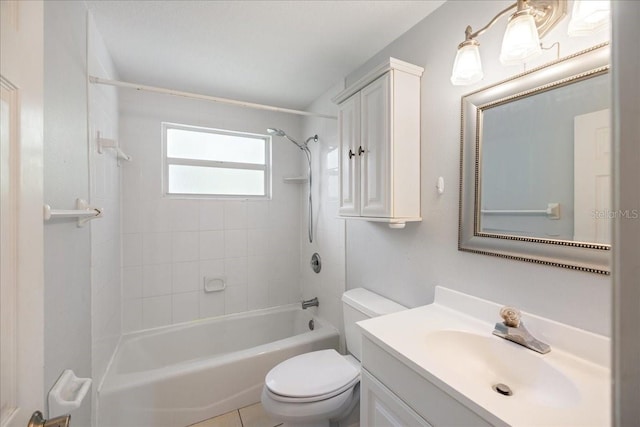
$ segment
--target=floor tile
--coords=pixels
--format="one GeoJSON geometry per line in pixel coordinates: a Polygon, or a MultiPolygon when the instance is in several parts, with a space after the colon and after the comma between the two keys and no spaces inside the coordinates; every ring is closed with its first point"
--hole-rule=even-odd
{"type": "Polygon", "coordinates": [[[255,404],[244,408],[239,409],[241,419],[243,427],[274,427],[280,425],[281,423],[272,419],[266,412],[260,402],[255,404]]]}
{"type": "Polygon", "coordinates": [[[242,423],[238,411],[234,410],[225,414],[194,424],[188,427],[242,427],[242,423]]]}

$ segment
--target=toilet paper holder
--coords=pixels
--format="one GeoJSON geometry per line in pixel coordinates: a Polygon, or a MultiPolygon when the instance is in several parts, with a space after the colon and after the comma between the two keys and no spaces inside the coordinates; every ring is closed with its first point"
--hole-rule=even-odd
{"type": "Polygon", "coordinates": [[[71,369],[66,369],[62,374],[48,393],[48,413],[50,418],[68,413],[80,407],[92,384],[92,378],[78,378],[71,369]]]}

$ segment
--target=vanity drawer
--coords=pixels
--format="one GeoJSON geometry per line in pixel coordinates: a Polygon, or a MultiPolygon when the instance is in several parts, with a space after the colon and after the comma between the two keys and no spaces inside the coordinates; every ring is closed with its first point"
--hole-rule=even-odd
{"type": "MultiPolygon", "coordinates": [[[[451,427],[460,426],[489,427],[494,425],[488,422],[444,392],[367,338],[363,336],[362,362],[364,368],[419,415],[434,427],[444,426],[451,427]]],[[[497,420],[496,425],[504,425],[497,420]]]]}

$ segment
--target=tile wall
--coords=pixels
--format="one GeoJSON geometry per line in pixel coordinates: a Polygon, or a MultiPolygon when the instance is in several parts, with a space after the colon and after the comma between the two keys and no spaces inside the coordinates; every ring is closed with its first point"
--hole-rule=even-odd
{"type": "MultiPolygon", "coordinates": [[[[313,157],[314,179],[313,191],[314,205],[314,242],[310,244],[307,238],[307,191],[305,187],[301,201],[301,235],[300,284],[305,299],[318,297],[320,304],[317,310],[319,316],[328,321],[344,335],[341,297],[346,288],[345,265],[345,220],[338,218],[339,192],[338,155],[338,144],[337,121],[318,118],[306,118],[304,125],[304,138],[317,133],[320,141],[310,143],[313,157]],[[310,267],[310,258],[315,251],[320,254],[322,261],[322,270],[316,274],[310,267]]],[[[340,84],[327,92],[308,107],[308,111],[316,111],[331,115],[337,115],[338,111],[337,106],[329,99],[342,89],[344,85],[340,84]]]]}
{"type": "Polygon", "coordinates": [[[122,291],[123,331],[132,331],[290,303],[301,299],[298,283],[299,263],[300,185],[283,183],[283,177],[299,175],[300,171],[299,151],[293,145],[274,139],[272,147],[273,185],[271,200],[209,199],[180,199],[163,197],[161,186],[162,160],[161,127],[162,121],[265,134],[267,127],[282,127],[295,134],[299,126],[299,119],[281,115],[221,106],[151,94],[122,92],[120,100],[120,135],[124,150],[133,157],[134,161],[123,166],[122,291]],[[227,287],[223,292],[204,293],[204,277],[225,276],[227,287]]]}
{"type": "MultiPolygon", "coordinates": [[[[43,16],[44,36],[42,117],[43,151],[40,160],[37,148],[31,152],[29,143],[20,149],[27,156],[22,160],[24,164],[42,164],[43,202],[55,209],[74,209],[76,198],[89,199],[90,170],[88,164],[88,122],[87,111],[88,91],[86,78],[87,66],[87,33],[86,10],[83,2],[44,2],[43,16]]],[[[80,227],[72,220],[45,221],[43,231],[44,305],[42,331],[44,339],[42,372],[35,376],[43,375],[41,384],[46,395],[65,369],[71,369],[80,377],[92,376],[92,296],[90,266],[91,232],[89,227],[80,227]]],[[[72,411],[76,425],[90,425],[92,405],[87,399],[80,408],[72,411]]],[[[27,190],[30,196],[38,194],[35,186],[27,190]]],[[[34,61],[33,67],[40,66],[34,61]]],[[[25,338],[38,339],[30,336],[25,338]]]]}
{"type": "MultiPolygon", "coordinates": [[[[100,131],[102,138],[118,139],[118,90],[109,86],[89,85],[88,93],[89,107],[89,129],[90,203],[103,209],[103,217],[90,222],[91,243],[92,363],[92,377],[95,383],[94,394],[106,371],[109,362],[114,352],[121,334],[121,307],[120,303],[121,263],[121,243],[119,230],[121,226],[120,203],[120,169],[114,150],[105,150],[99,155],[97,148],[97,132],[100,131]]],[[[88,74],[108,78],[117,78],[116,72],[102,39],[89,14],[88,27],[88,74]]]]}

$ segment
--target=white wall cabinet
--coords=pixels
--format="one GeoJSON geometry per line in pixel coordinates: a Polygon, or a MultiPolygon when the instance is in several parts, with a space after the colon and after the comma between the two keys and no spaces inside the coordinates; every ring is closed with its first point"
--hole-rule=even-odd
{"type": "Polygon", "coordinates": [[[424,68],[391,58],[333,98],[339,106],[340,172],[340,200],[339,215],[344,218],[354,218],[386,222],[391,226],[401,228],[407,221],[420,221],[420,80],[424,68]]]}

